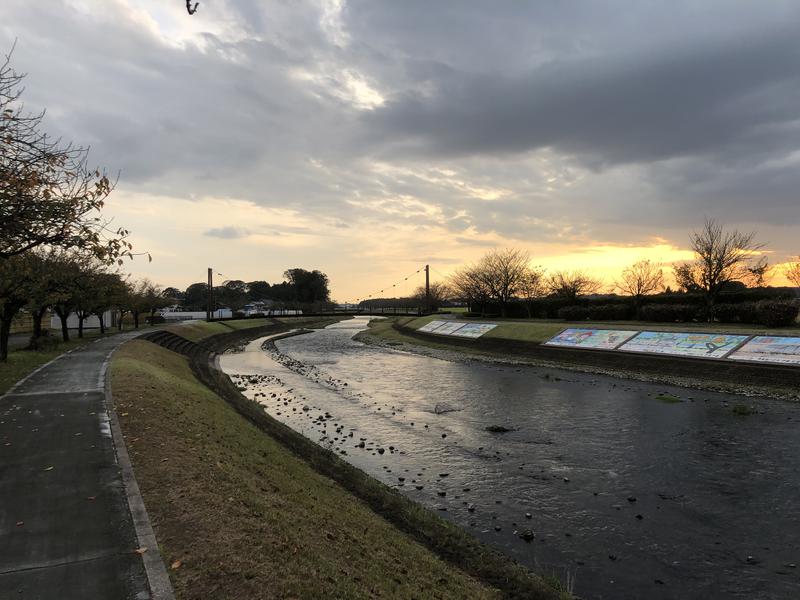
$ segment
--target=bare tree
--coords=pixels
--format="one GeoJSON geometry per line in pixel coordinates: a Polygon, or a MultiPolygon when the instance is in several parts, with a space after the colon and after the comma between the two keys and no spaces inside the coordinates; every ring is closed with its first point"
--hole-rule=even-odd
{"type": "Polygon", "coordinates": [[[637,318],[640,317],[642,298],[647,295],[661,291],[664,287],[664,277],[662,268],[648,260],[640,260],[623,270],[619,281],[615,282],[615,289],[619,290],[623,295],[630,296],[634,302],[637,318]]]}
{"type": "Polygon", "coordinates": [[[773,267],[768,263],[768,259],[765,257],[761,257],[756,261],[746,266],[745,269],[746,273],[744,279],[747,285],[751,287],[765,287],[769,282],[772,277],[773,271],[773,267]]]}
{"type": "Polygon", "coordinates": [[[533,301],[546,295],[545,269],[537,266],[528,268],[520,284],[518,291],[518,296],[524,301],[528,318],[532,318],[533,301]]]}
{"type": "MultiPolygon", "coordinates": [[[[429,287],[431,310],[436,310],[446,301],[450,299],[452,292],[449,286],[444,282],[432,282],[429,287]]],[[[427,299],[425,286],[418,286],[411,297],[418,305],[424,307],[427,299]]]]}
{"type": "Polygon", "coordinates": [[[20,102],[23,76],[12,69],[10,53],[0,65],[0,197],[0,260],[43,246],[77,249],[90,253],[109,263],[123,256],[132,256],[132,245],[126,241],[128,230],[112,227],[109,220],[103,218],[100,211],[114,186],[105,173],[87,166],[88,149],[53,140],[41,130],[44,113],[28,114],[20,102]]]}
{"type": "Polygon", "coordinates": [[[744,233],[737,230],[726,231],[717,221],[707,218],[702,229],[694,232],[690,236],[690,243],[695,256],[693,261],[677,265],[674,270],[676,279],[681,287],[687,291],[696,290],[701,292],[705,295],[707,318],[713,320],[713,308],[719,294],[728,283],[735,282],[752,281],[755,254],[765,245],[755,242],[755,232],[744,233]]]}
{"type": "Polygon", "coordinates": [[[797,261],[789,263],[785,266],[784,270],[784,274],[787,279],[796,287],[800,288],[800,256],[798,256],[797,261]]]}
{"type": "Polygon", "coordinates": [[[490,298],[490,290],[477,265],[471,265],[454,272],[450,277],[449,284],[454,296],[467,302],[469,310],[477,312],[475,309],[479,307],[481,312],[485,311],[486,304],[490,298]]]}
{"type": "Polygon", "coordinates": [[[546,288],[550,294],[569,300],[575,300],[578,296],[596,293],[602,288],[602,282],[592,277],[587,272],[579,271],[557,271],[550,274],[547,279],[546,284],[546,288]]]}
{"type": "Polygon", "coordinates": [[[529,269],[530,256],[527,252],[517,249],[508,248],[500,250],[493,250],[489,252],[479,261],[478,266],[479,275],[483,278],[491,299],[498,303],[503,317],[507,316],[509,301],[517,295],[529,269]]]}

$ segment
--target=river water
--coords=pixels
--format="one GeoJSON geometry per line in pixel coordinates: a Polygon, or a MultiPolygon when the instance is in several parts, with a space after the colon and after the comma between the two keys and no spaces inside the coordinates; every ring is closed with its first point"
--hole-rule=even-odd
{"type": "Polygon", "coordinates": [[[448,361],[359,343],[351,338],[368,325],[366,318],[356,318],[307,334],[278,340],[272,349],[261,350],[264,337],[249,344],[244,352],[223,355],[221,365],[248,397],[261,401],[269,414],[337,453],[364,471],[441,514],[539,573],[556,575],[583,598],[730,598],[753,599],[800,598],[800,441],[800,407],[786,402],[739,397],[548,368],[448,361]],[[735,405],[752,407],[755,414],[735,415],[735,405]],[[494,425],[511,431],[486,431],[494,425]]]}

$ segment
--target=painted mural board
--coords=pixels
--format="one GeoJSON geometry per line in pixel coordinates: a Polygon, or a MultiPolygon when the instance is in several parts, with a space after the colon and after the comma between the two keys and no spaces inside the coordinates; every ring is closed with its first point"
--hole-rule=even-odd
{"type": "Polygon", "coordinates": [[[451,334],[456,337],[460,337],[476,339],[495,328],[498,325],[489,323],[468,323],[451,334]]]}
{"type": "Polygon", "coordinates": [[[756,336],[728,357],[732,360],[762,362],[780,364],[800,365],[800,337],[770,336],[756,336]]]}
{"type": "Polygon", "coordinates": [[[464,326],[464,323],[450,321],[445,323],[433,332],[438,335],[450,335],[457,330],[464,326]]]}
{"type": "Polygon", "coordinates": [[[622,330],[611,330],[580,328],[569,328],[564,330],[546,342],[545,345],[580,348],[612,350],[618,347],[622,343],[633,337],[638,331],[622,330]]]}
{"type": "Polygon", "coordinates": [[[428,333],[431,333],[446,323],[447,321],[435,320],[426,324],[418,329],[417,331],[428,333]]]}
{"type": "Polygon", "coordinates": [[[703,358],[723,358],[738,345],[747,340],[749,336],[711,333],[663,332],[643,331],[638,335],[625,343],[618,349],[628,352],[651,353],[703,358]]]}

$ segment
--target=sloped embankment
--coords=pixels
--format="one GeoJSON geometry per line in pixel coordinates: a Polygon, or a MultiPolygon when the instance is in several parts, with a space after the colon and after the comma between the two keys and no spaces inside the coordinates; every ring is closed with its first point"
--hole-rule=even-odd
{"type": "Polygon", "coordinates": [[[458,528],[410,501],[264,413],[260,406],[243,397],[226,376],[212,367],[213,353],[257,336],[287,328],[279,323],[260,328],[217,335],[196,344],[174,334],[154,333],[121,348],[112,366],[114,395],[142,491],[168,564],[173,564],[172,579],[179,597],[300,597],[531,598],[557,598],[562,595],[519,566],[485,546],[458,528]],[[148,341],[163,346],[155,349],[148,341]]]}

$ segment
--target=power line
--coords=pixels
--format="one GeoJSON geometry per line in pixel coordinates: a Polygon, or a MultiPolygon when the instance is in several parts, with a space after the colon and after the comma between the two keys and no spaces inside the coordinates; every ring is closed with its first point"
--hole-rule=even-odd
{"type": "Polygon", "coordinates": [[[406,281],[410,278],[413,277],[423,271],[424,271],[424,267],[420,267],[419,269],[405,277],[398,280],[394,283],[368,295],[362,298],[357,298],[355,302],[358,303],[363,300],[371,299],[375,295],[384,293],[384,291],[389,290],[406,281]]]}

